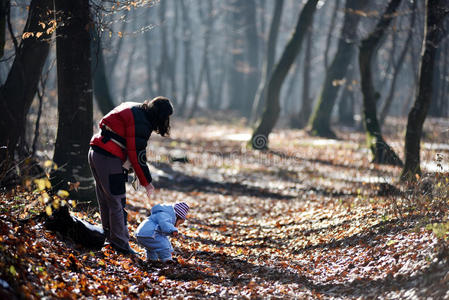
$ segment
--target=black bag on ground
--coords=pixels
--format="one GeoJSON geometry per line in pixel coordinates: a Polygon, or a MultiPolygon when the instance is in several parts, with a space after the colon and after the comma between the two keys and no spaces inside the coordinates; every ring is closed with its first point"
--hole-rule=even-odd
{"type": "Polygon", "coordinates": [[[46,229],[58,232],[65,238],[72,240],[75,244],[79,244],[90,249],[101,249],[105,241],[105,236],[102,227],[93,225],[86,221],[71,215],[67,206],[63,206],[53,211],[52,215],[47,218],[44,224],[46,229]]]}

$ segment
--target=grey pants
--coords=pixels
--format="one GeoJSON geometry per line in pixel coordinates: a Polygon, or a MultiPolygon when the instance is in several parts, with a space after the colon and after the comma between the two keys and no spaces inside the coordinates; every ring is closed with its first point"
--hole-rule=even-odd
{"type": "Polygon", "coordinates": [[[88,159],[91,170],[96,182],[96,194],[99,205],[102,224],[106,237],[112,245],[120,250],[126,251],[130,249],[129,242],[129,235],[127,227],[127,214],[125,210],[126,200],[126,190],[125,185],[126,179],[122,166],[122,161],[116,157],[112,157],[96,152],[91,149],[88,155],[88,159]]]}

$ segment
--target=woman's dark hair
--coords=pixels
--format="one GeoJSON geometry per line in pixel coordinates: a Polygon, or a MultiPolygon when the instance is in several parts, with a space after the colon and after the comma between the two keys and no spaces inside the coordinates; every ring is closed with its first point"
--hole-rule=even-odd
{"type": "Polygon", "coordinates": [[[152,99],[145,100],[143,104],[142,103],[142,108],[146,111],[148,118],[152,126],[153,130],[162,136],[169,135],[170,131],[170,122],[169,118],[173,113],[173,107],[169,99],[165,97],[159,96],[152,99]]]}

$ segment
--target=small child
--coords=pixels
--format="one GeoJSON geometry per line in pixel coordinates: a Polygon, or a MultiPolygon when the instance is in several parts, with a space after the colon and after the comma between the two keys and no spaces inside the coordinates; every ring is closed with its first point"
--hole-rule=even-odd
{"type": "Polygon", "coordinates": [[[169,235],[176,236],[178,235],[178,231],[177,227],[186,221],[185,220],[190,207],[184,202],[174,204],[174,206],[157,204],[151,210],[151,215],[143,222],[139,225],[136,231],[136,236],[139,243],[146,248],[147,254],[147,261],[160,261],[165,262],[172,261],[172,256],[173,248],[167,236],[169,235]]]}

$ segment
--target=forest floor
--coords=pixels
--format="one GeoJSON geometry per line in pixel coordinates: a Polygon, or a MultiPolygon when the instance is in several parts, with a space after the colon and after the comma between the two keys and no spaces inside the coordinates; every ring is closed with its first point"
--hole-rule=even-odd
{"type": "MultiPolygon", "coordinates": [[[[364,133],[341,129],[337,132],[339,140],[319,139],[299,130],[278,129],[270,137],[270,151],[249,150],[245,146],[252,130],[239,123],[197,120],[174,122],[171,138],[151,137],[149,160],[157,192],[149,201],[142,191],[128,186],[128,224],[132,239],[131,246],[140,254],[135,258],[117,254],[107,246],[100,251],[88,251],[44,229],[38,213],[44,209],[38,200],[42,193],[19,188],[0,195],[0,298],[15,296],[30,298],[142,298],[151,296],[165,298],[299,298],[392,298],[411,299],[431,297],[435,299],[449,298],[449,248],[446,240],[449,228],[447,216],[448,192],[448,123],[434,120],[426,123],[426,134],[422,144],[422,167],[430,173],[415,186],[404,187],[397,181],[401,168],[371,164],[369,152],[364,145],[364,133]],[[173,240],[177,265],[160,266],[145,264],[145,251],[134,242],[133,234],[139,223],[145,219],[153,205],[163,202],[173,203],[185,200],[191,207],[189,218],[179,231],[183,234],[173,240]]],[[[390,123],[385,133],[386,139],[402,158],[404,120],[390,123]]],[[[100,216],[94,211],[73,213],[98,225],[100,216]]]]}

